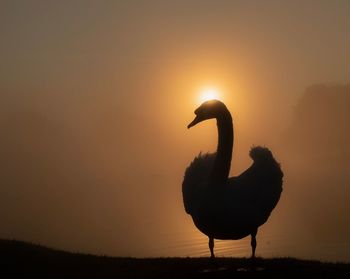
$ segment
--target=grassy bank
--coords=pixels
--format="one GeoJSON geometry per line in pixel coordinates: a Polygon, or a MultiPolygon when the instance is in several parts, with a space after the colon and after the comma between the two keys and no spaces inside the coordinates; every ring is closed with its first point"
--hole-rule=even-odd
{"type": "Polygon", "coordinates": [[[13,278],[17,276],[44,276],[48,278],[65,278],[69,277],[82,278],[266,278],[266,276],[276,278],[296,278],[300,276],[318,276],[315,278],[350,278],[350,263],[329,263],[288,258],[263,259],[259,257],[253,264],[249,259],[241,258],[219,258],[214,262],[207,258],[147,258],[142,259],[98,256],[65,252],[23,242],[11,240],[0,240],[0,258],[1,274],[7,276],[1,278],[13,278]]]}

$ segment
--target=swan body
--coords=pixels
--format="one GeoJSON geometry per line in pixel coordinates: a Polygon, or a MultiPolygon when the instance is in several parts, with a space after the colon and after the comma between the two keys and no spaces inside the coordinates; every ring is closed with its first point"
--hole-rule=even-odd
{"type": "Polygon", "coordinates": [[[258,146],[251,149],[249,154],[253,161],[252,165],[240,175],[235,177],[228,177],[231,163],[233,142],[233,127],[231,114],[223,103],[217,100],[212,100],[204,103],[195,111],[196,117],[188,126],[189,128],[207,119],[216,118],[217,122],[219,138],[217,152],[210,154],[200,154],[194,159],[186,170],[182,186],[183,200],[186,213],[190,214],[196,227],[203,233],[209,237],[209,246],[212,258],[214,255],[214,239],[229,239],[236,240],[251,235],[252,257],[255,258],[256,238],[258,227],[265,223],[278,202],[282,191],[282,184],[283,172],[268,148],[258,146]]]}

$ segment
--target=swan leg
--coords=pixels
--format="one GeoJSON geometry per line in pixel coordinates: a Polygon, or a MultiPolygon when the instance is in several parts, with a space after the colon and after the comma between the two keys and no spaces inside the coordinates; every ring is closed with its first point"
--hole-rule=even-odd
{"type": "Polygon", "coordinates": [[[211,258],[215,258],[214,251],[214,238],[210,237],[209,238],[209,245],[211,256],[211,258]]]}
{"type": "Polygon", "coordinates": [[[255,259],[255,252],[257,244],[256,240],[257,230],[256,228],[251,234],[251,241],[252,253],[252,257],[250,258],[255,259]]]}

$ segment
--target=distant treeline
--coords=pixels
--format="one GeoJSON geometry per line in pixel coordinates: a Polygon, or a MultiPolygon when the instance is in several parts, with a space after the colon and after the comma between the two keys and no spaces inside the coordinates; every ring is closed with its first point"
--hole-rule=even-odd
{"type": "Polygon", "coordinates": [[[338,160],[344,160],[348,161],[350,152],[349,144],[350,138],[350,131],[349,127],[350,115],[350,84],[343,85],[335,84],[317,84],[307,88],[295,108],[293,121],[286,134],[288,145],[291,151],[300,154],[304,154],[305,158],[324,158],[338,160]]]}

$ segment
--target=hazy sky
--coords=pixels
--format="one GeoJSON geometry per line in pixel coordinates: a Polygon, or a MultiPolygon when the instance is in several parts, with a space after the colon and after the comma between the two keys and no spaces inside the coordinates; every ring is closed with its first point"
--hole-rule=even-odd
{"type": "MultiPolygon", "coordinates": [[[[350,213],[350,208],[344,204],[334,215],[328,212],[327,218],[316,221],[309,209],[322,208],[322,202],[308,202],[308,196],[313,194],[314,188],[308,188],[317,170],[306,165],[302,170],[295,167],[298,161],[285,147],[284,134],[293,123],[295,107],[308,86],[319,83],[350,83],[350,1],[98,1],[0,1],[0,3],[0,155],[1,182],[0,193],[0,237],[31,241],[63,249],[119,256],[190,256],[207,255],[207,240],[195,228],[182,206],[181,187],[184,170],[198,151],[214,151],[216,144],[215,122],[211,121],[188,131],[185,126],[192,120],[200,89],[207,86],[218,87],[234,118],[236,137],[231,174],[236,175],[250,165],[248,152],[251,145],[259,144],[271,147],[286,173],[285,188],[280,203],[258,237],[258,256],[289,256],[336,260],[349,260],[350,238],[343,233],[350,231],[340,220],[350,213]],[[331,228],[320,241],[314,237],[324,228],[331,228]],[[326,245],[318,249],[319,241],[326,245]],[[300,187],[301,178],[306,187],[300,187]]],[[[219,244],[219,255],[249,256],[249,239],[219,244]]],[[[349,189],[342,186],[337,197],[349,196],[349,189]]],[[[349,185],[349,176],[338,175],[343,185],[349,185]]],[[[321,194],[327,197],[327,184],[321,194]]]]}

